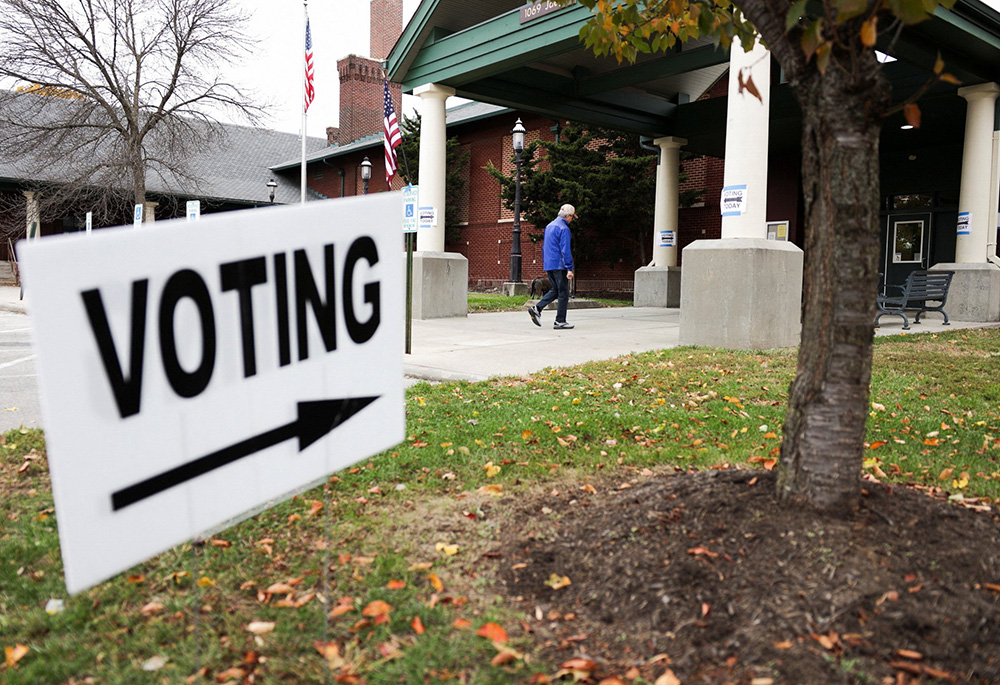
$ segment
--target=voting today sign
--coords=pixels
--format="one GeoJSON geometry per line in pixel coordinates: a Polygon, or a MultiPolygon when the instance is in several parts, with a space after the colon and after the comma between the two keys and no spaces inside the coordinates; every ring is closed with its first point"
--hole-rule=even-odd
{"type": "Polygon", "coordinates": [[[343,467],[397,444],[405,435],[403,391],[403,302],[400,194],[382,193],[366,197],[216,214],[192,222],[180,220],[82,235],[52,236],[24,246],[20,253],[38,354],[39,381],[50,468],[68,591],[75,594],[172,546],[219,527],[250,510],[276,502],[343,467]]]}

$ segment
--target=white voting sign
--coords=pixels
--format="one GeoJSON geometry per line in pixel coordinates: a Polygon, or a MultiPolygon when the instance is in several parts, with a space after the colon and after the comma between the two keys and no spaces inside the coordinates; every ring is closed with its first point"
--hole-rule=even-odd
{"type": "Polygon", "coordinates": [[[403,389],[403,300],[400,193],[382,193],[365,197],[215,214],[196,222],[158,222],[155,232],[108,228],[90,235],[48,237],[23,247],[23,274],[32,295],[31,320],[35,329],[42,408],[67,587],[74,594],[162,551],[313,483],[338,469],[399,443],[405,436],[403,389]]]}

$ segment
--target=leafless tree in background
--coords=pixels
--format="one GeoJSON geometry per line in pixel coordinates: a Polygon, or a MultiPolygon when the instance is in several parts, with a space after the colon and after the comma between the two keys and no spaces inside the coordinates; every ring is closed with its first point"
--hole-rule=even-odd
{"type": "Polygon", "coordinates": [[[244,91],[221,77],[221,69],[247,55],[252,44],[245,30],[247,18],[231,0],[0,0],[0,85],[7,89],[0,91],[0,157],[19,174],[12,177],[36,180],[43,220],[55,219],[72,207],[92,212],[97,225],[120,222],[131,215],[131,205],[146,202],[148,185],[190,193],[197,180],[185,162],[192,150],[219,143],[223,132],[218,117],[224,114],[256,124],[263,112],[244,91]]]}

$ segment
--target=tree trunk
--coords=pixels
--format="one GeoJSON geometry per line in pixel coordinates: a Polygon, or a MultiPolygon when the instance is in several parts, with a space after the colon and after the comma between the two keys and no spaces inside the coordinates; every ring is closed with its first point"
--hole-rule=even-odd
{"type": "Polygon", "coordinates": [[[846,515],[859,507],[866,418],[868,413],[879,245],[879,134],[889,90],[873,54],[838,63],[835,56],[823,76],[811,68],[793,85],[803,112],[802,177],[805,206],[804,317],[796,377],[790,389],[778,475],[778,493],[781,500],[837,515],[846,515]]]}

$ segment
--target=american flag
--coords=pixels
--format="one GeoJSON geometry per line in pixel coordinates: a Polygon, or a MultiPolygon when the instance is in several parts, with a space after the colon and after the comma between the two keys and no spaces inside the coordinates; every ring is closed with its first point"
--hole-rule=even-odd
{"type": "Polygon", "coordinates": [[[385,164],[387,184],[391,185],[391,181],[397,169],[397,163],[395,150],[401,143],[401,134],[398,124],[387,81],[384,81],[384,136],[385,164]]]}
{"type": "Polygon", "coordinates": [[[314,70],[310,24],[308,18],[307,19],[305,38],[305,89],[304,112],[307,112],[311,102],[315,99],[314,76],[314,70]]]}

